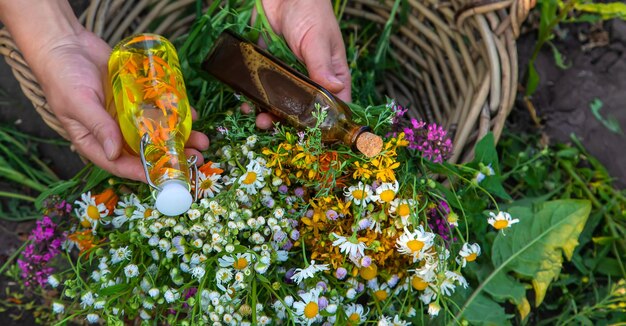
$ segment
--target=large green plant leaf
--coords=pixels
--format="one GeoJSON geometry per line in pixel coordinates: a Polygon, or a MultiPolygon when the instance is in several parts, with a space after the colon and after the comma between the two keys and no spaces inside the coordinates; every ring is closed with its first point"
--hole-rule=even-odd
{"type": "Polygon", "coordinates": [[[464,318],[470,320],[478,317],[470,315],[478,311],[474,305],[479,304],[478,297],[486,292],[495,300],[509,299],[515,303],[523,318],[529,311],[528,303],[525,297],[520,297],[519,289],[523,286],[521,282],[529,280],[535,291],[535,306],[541,304],[549,285],[559,274],[563,264],[563,255],[570,260],[578,243],[578,238],[583,229],[591,209],[591,202],[584,200],[556,200],[529,207],[512,207],[509,211],[513,218],[517,218],[521,221],[506,231],[506,236],[501,233],[495,238],[492,248],[492,261],[495,269],[483,280],[481,284],[468,299],[459,313],[464,318]],[[506,288],[513,289],[508,295],[503,292],[506,288]],[[509,275],[515,275],[518,279],[514,279],[509,275]]]}

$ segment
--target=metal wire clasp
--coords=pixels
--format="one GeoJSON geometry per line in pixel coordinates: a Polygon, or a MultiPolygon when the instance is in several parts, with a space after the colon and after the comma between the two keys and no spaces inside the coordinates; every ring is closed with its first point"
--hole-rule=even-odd
{"type": "MultiPolygon", "coordinates": [[[[160,192],[162,189],[153,182],[150,177],[149,169],[148,169],[151,164],[146,160],[144,151],[146,146],[151,142],[149,135],[146,133],[141,137],[140,148],[140,158],[146,178],[148,184],[154,191],[160,192]]],[[[191,155],[187,160],[189,167],[190,178],[193,178],[195,191],[194,192],[194,202],[196,202],[198,198],[199,189],[199,180],[198,169],[196,165],[197,159],[197,155],[191,155]]]]}

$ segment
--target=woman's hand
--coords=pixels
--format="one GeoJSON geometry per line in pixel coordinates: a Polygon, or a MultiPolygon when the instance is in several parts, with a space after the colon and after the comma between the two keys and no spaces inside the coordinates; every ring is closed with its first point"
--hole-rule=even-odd
{"type": "MultiPolygon", "coordinates": [[[[303,61],[307,68],[311,79],[336,95],[345,102],[351,101],[351,78],[346,57],[345,47],[339,27],[331,5],[331,1],[327,0],[262,0],[263,8],[272,28],[278,35],[283,35],[289,46],[296,56],[303,61]]],[[[258,128],[269,129],[272,125],[272,117],[266,113],[262,113],[257,116],[257,124],[258,128]]],[[[241,109],[245,112],[251,109],[245,104],[241,109]]]]}
{"type": "MultiPolygon", "coordinates": [[[[139,157],[123,151],[123,139],[118,125],[105,109],[105,98],[104,83],[108,83],[108,71],[107,64],[111,49],[106,43],[93,33],[86,31],[76,18],[67,0],[0,0],[0,20],[6,25],[44,91],[46,98],[54,113],[69,135],[74,146],[83,156],[102,168],[118,176],[135,180],[146,181],[139,157]]],[[[198,150],[207,150],[209,142],[207,136],[193,131],[187,145],[186,154],[196,154],[200,165],[203,160],[198,150]]]]}

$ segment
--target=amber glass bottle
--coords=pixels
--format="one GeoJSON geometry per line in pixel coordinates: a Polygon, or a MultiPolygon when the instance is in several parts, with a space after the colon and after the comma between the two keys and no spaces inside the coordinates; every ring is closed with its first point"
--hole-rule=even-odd
{"type": "Polygon", "coordinates": [[[326,142],[335,142],[340,141],[353,147],[368,156],[375,156],[382,150],[382,139],[378,136],[371,133],[369,127],[357,125],[350,118],[350,109],[346,104],[331,93],[302,74],[293,69],[250,42],[227,30],[217,40],[212,50],[203,63],[203,69],[238,92],[242,93],[261,108],[270,112],[287,122],[297,127],[314,127],[317,122],[313,114],[316,106],[327,107],[327,116],[320,126],[322,130],[322,140],[326,142]]]}

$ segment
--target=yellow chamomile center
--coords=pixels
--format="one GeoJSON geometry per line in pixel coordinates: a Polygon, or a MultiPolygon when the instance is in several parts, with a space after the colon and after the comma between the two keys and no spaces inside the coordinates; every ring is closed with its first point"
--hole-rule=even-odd
{"type": "Polygon", "coordinates": [[[469,255],[465,257],[466,261],[471,262],[475,261],[477,257],[477,254],[476,253],[473,253],[469,254],[469,255]]]}
{"type": "Polygon", "coordinates": [[[426,282],[421,278],[417,276],[416,276],[412,278],[411,283],[412,287],[417,290],[422,291],[426,289],[428,285],[428,283],[426,282]]]}
{"type": "Polygon", "coordinates": [[[360,270],[360,274],[362,278],[368,281],[374,279],[377,275],[377,266],[374,264],[372,264],[368,267],[363,268],[360,270]]]}
{"type": "Polygon", "coordinates": [[[250,171],[248,171],[246,176],[244,180],[243,181],[242,180],[243,184],[249,185],[253,183],[257,180],[257,176],[256,172],[250,171]]]}
{"type": "Polygon", "coordinates": [[[310,302],[305,306],[304,311],[304,316],[310,319],[314,318],[317,316],[319,309],[318,304],[314,302],[310,302]]]}
{"type": "Polygon", "coordinates": [[[248,263],[246,259],[242,257],[240,258],[239,258],[233,263],[233,267],[236,269],[241,270],[247,267],[248,263]]]}
{"type": "Polygon", "coordinates": [[[397,212],[399,216],[408,216],[410,213],[410,208],[408,204],[400,204],[397,209],[397,212]]]}
{"type": "Polygon", "coordinates": [[[210,189],[213,185],[213,181],[209,178],[208,178],[201,182],[200,188],[203,189],[210,189]]]}
{"type": "Polygon", "coordinates": [[[424,242],[417,240],[411,240],[407,242],[407,246],[412,252],[416,252],[420,250],[424,247],[424,242]]]}
{"type": "Polygon", "coordinates": [[[499,230],[507,227],[508,225],[508,221],[506,220],[496,220],[493,226],[494,226],[495,229],[499,230]]]}
{"type": "Polygon", "coordinates": [[[376,298],[378,301],[382,301],[386,299],[388,295],[386,291],[384,290],[378,290],[374,292],[375,299],[376,298]]]}
{"type": "Polygon", "coordinates": [[[384,202],[390,203],[395,197],[395,192],[392,190],[385,190],[380,194],[380,199],[384,202]]]}
{"type": "Polygon", "coordinates": [[[349,316],[348,320],[354,322],[360,321],[360,316],[357,312],[353,313],[349,316]]]}
{"type": "Polygon", "coordinates": [[[101,219],[100,218],[100,214],[99,210],[96,206],[90,205],[87,209],[87,215],[90,219],[95,220],[101,219]]]}
{"type": "Polygon", "coordinates": [[[365,196],[365,191],[359,189],[352,191],[352,195],[355,199],[359,200],[362,200],[365,196]]]}
{"type": "Polygon", "coordinates": [[[147,208],[144,212],[144,218],[146,218],[151,217],[153,210],[149,208],[147,208]]]}

